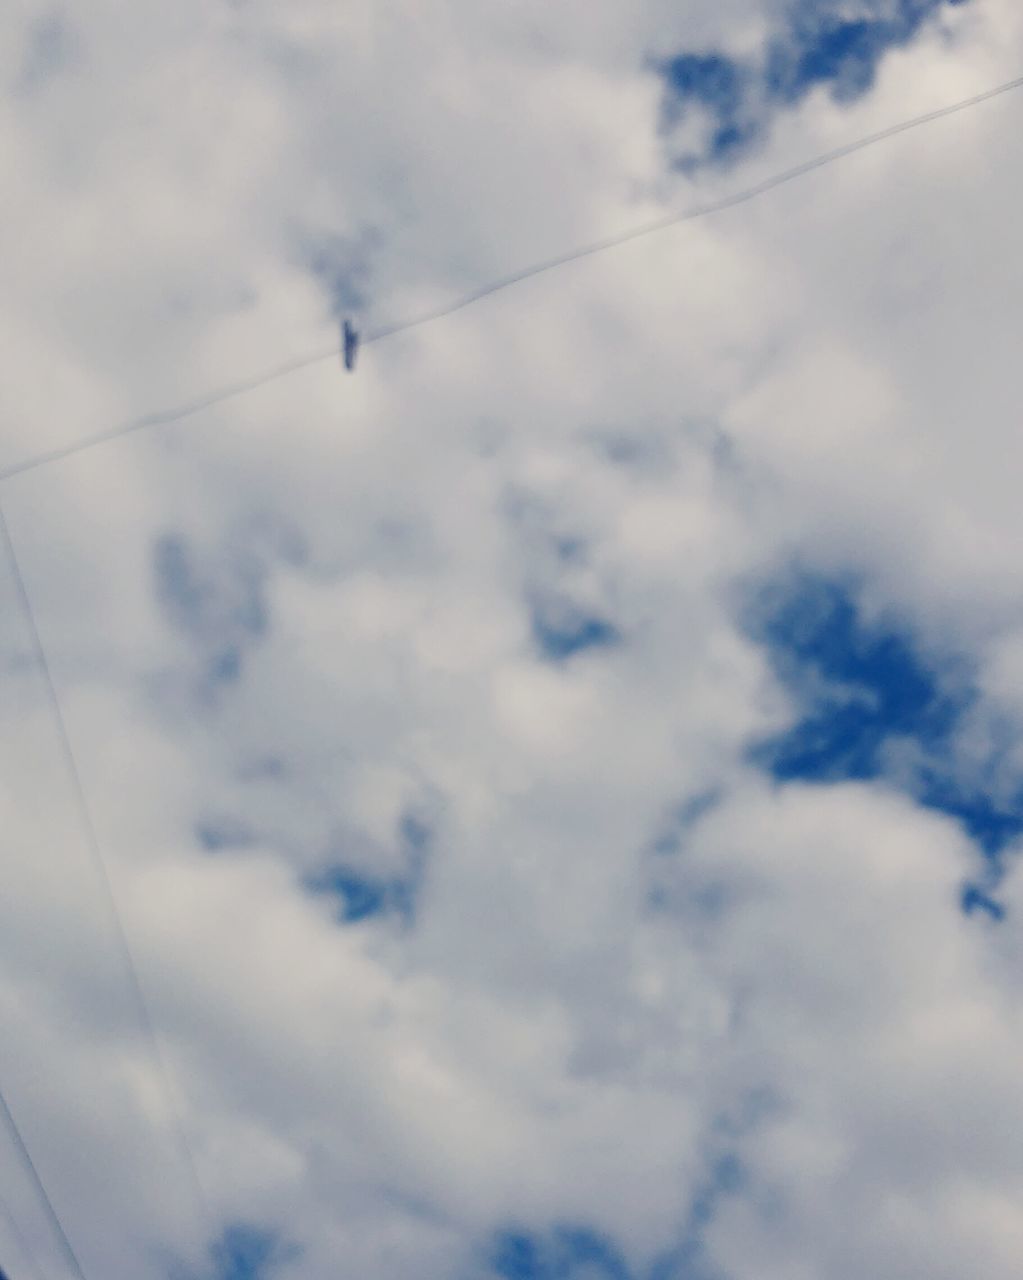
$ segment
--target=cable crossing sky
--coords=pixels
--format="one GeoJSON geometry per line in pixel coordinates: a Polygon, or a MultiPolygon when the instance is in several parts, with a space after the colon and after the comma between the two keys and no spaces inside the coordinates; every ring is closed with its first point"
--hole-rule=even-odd
{"type": "MultiPolygon", "coordinates": [[[[27,1236],[22,1230],[16,1218],[9,1205],[0,1198],[0,1216],[6,1223],[11,1236],[22,1256],[27,1270],[33,1280],[46,1280],[39,1266],[32,1247],[27,1236]]],[[[8,1274],[0,1263],[0,1280],[7,1280],[8,1274]]]]}
{"type": "MultiPolygon", "coordinates": [[[[758,198],[776,188],[894,136],[966,110],[1023,86],[1022,76],[957,102],[902,121],[777,173],[738,192],[675,214],[671,214],[540,262],[482,286],[453,301],[419,315],[371,330],[362,337],[361,346],[366,346],[445,318],[498,292],[568,264],[680,224],[717,213],[758,198]]],[[[150,413],[106,429],[0,469],[0,481],[10,479],[144,429],[171,424],[262,387],[298,371],[339,356],[337,343],[233,384],[229,384],[176,407],[150,413]]]]}
{"type": "MultiPolygon", "coordinates": [[[[904,132],[966,110],[1023,86],[1023,75],[959,102],[913,117],[784,170],[731,195],[663,217],[537,263],[493,281],[436,309],[366,332],[361,345],[373,344],[444,318],[526,280],[668,228],[738,206],[823,167],[904,132]]],[[[11,565],[15,586],[62,747],[63,756],[86,841],[104,891],[119,952],[143,1033],[149,1042],[158,1076],[162,1081],[179,1140],[180,1152],[206,1223],[212,1228],[213,1216],[200,1183],[193,1154],[177,1108],[170,1077],[132,953],[85,794],[76,758],[6,519],[0,509],[0,543],[11,565]]],[[[339,355],[336,343],[237,382],[226,385],[176,407],[149,413],[0,469],[0,481],[8,480],[145,429],[172,424],[339,355]]],[[[0,1114],[18,1156],[35,1187],[68,1262],[79,1280],[86,1278],[4,1098],[0,1091],[0,1114]]]]}
{"type": "Polygon", "coordinates": [[[38,1196],[63,1253],[72,1270],[79,1280],[86,1280],[86,1276],[42,1181],[2,1091],[0,1091],[0,1113],[22,1165],[37,1191],[38,1196]]]}
{"type": "MultiPolygon", "coordinates": [[[[91,813],[76,756],[62,711],[60,700],[5,514],[0,507],[0,543],[10,564],[18,602],[30,636],[34,662],[41,676],[56,730],[78,818],[97,877],[103,889],[104,900],[123,971],[142,1033],[148,1045],[155,1072],[165,1097],[167,1112],[204,1227],[212,1233],[214,1217],[198,1174],[196,1162],[177,1104],[168,1068],[129,941],[107,864],[91,813]]],[[[12,1133],[24,1149],[9,1111],[0,1095],[0,1102],[12,1133]]],[[[36,1174],[35,1183],[45,1197],[41,1182],[36,1174]]],[[[57,1219],[50,1206],[51,1218],[57,1219]]],[[[68,1244],[69,1256],[74,1256],[68,1244]]]]}

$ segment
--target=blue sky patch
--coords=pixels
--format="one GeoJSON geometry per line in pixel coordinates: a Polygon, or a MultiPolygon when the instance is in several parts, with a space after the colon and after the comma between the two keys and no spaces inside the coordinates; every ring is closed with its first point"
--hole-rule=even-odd
{"type": "Polygon", "coordinates": [[[921,772],[920,800],[927,805],[955,817],[974,841],[991,857],[995,858],[1005,846],[1023,834],[1023,794],[1016,794],[1011,807],[1000,804],[990,797],[961,786],[938,769],[926,768],[921,772]]]}
{"type": "Polygon", "coordinates": [[[244,1224],[236,1224],[226,1228],[220,1240],[209,1250],[214,1267],[213,1280],[268,1280],[301,1255],[297,1246],[285,1243],[276,1232],[244,1224]]]}
{"type": "Polygon", "coordinates": [[[299,1260],[302,1255],[301,1247],[284,1239],[278,1231],[242,1222],[236,1222],[227,1226],[209,1248],[207,1265],[197,1271],[190,1265],[184,1265],[179,1261],[172,1261],[167,1270],[171,1280],[275,1280],[290,1264],[299,1260]]]}
{"type": "Polygon", "coordinates": [[[670,128],[696,106],[709,115],[711,123],[702,151],[675,156],[676,166],[686,172],[702,164],[725,164],[749,150],[765,133],[775,112],[798,105],[815,87],[828,86],[834,101],[853,101],[871,89],[886,53],[907,46],[942,9],[966,2],[962,0],[865,0],[852,5],[839,0],[796,0],[784,9],[782,29],[771,36],[759,55],[741,61],[717,50],[685,51],[656,65],[664,84],[663,123],[670,128]]]}
{"type": "MultiPolygon", "coordinates": [[[[685,114],[686,106],[694,103],[706,109],[715,121],[707,145],[707,158],[722,163],[749,145],[756,136],[759,127],[749,115],[747,103],[750,94],[752,71],[722,54],[695,55],[683,54],[663,64],[662,73],[666,83],[666,119],[673,122],[685,114]]],[[[683,169],[690,167],[694,157],[682,164],[683,169]]]]}
{"type": "Polygon", "coordinates": [[[747,622],[750,632],[766,647],[772,667],[799,709],[796,721],[788,730],[754,744],[750,757],[779,781],[836,782],[883,777],[909,791],[919,803],[955,818],[991,860],[1023,831],[1023,788],[1007,805],[958,776],[953,735],[977,697],[965,671],[951,662],[939,664],[922,653],[909,631],[889,621],[866,621],[859,607],[854,582],[797,576],[761,592],[747,622]],[[889,774],[887,748],[910,743],[915,762],[909,772],[889,774]]]}
{"type": "Polygon", "coordinates": [[[563,600],[534,601],[531,619],[531,628],[534,641],[542,657],[551,662],[563,662],[587,650],[612,648],[621,642],[621,632],[604,617],[576,607],[563,600]]]}
{"type": "Polygon", "coordinates": [[[493,1274],[503,1280],[619,1280],[629,1280],[629,1270],[620,1254],[608,1238],[588,1228],[582,1227],[559,1226],[544,1234],[536,1234],[522,1230],[510,1229],[496,1232],[490,1253],[490,1263],[493,1274]]]}
{"type": "Polygon", "coordinates": [[[969,884],[963,887],[961,895],[961,907],[964,913],[968,915],[978,911],[997,923],[1005,918],[1006,908],[991,896],[982,888],[973,884],[969,884]]]}
{"type": "Polygon", "coordinates": [[[767,611],[758,628],[778,678],[805,708],[796,726],[758,746],[756,756],[776,778],[824,781],[874,778],[881,773],[880,749],[892,735],[914,738],[929,751],[940,748],[967,701],[968,694],[946,692],[938,676],[903,633],[886,625],[863,622],[850,585],[821,579],[801,579],[767,601],[767,611]]]}
{"type": "Polygon", "coordinates": [[[377,916],[392,915],[408,926],[414,922],[418,895],[421,887],[433,837],[433,828],[420,816],[410,812],[403,815],[398,824],[398,835],[404,870],[398,874],[382,876],[364,868],[352,866],[340,861],[306,880],[306,888],[313,893],[331,896],[336,900],[338,920],[349,925],[377,916]]]}
{"type": "Polygon", "coordinates": [[[332,895],[337,901],[338,918],[345,923],[355,923],[372,916],[378,915],[389,908],[394,881],[338,866],[309,879],[307,885],[314,893],[332,895]]]}
{"type": "Polygon", "coordinates": [[[744,1187],[742,1165],[728,1154],[716,1160],[706,1181],[698,1188],[684,1220],[677,1244],[655,1257],[649,1265],[633,1271],[611,1237],[588,1226],[560,1224],[546,1231],[534,1231],[514,1226],[496,1232],[491,1240],[488,1259],[491,1273],[500,1280],[721,1280],[721,1273],[711,1265],[704,1252],[703,1234],[715,1217],[722,1198],[737,1194],[744,1187]]]}

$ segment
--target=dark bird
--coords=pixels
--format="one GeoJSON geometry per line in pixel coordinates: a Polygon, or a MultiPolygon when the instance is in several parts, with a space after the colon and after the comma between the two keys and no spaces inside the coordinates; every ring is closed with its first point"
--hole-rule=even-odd
{"type": "Polygon", "coordinates": [[[343,361],[345,369],[350,372],[354,370],[359,341],[359,335],[349,320],[345,319],[343,325],[343,361]]]}

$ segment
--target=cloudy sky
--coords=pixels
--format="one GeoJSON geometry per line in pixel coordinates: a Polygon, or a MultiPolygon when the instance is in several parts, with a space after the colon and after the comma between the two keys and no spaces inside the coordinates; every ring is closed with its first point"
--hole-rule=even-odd
{"type": "MultiPolygon", "coordinates": [[[[365,346],[353,376],[331,358],[197,414],[5,479],[0,492],[118,910],[111,914],[9,562],[0,565],[0,822],[0,1087],[88,1280],[863,1280],[1016,1280],[1023,1267],[1022,1091],[1023,583],[1019,97],[1011,93],[867,149],[743,205],[538,276],[443,319],[365,346]],[[121,921],[155,1036],[142,1019],[116,922],[121,921]]],[[[774,172],[1020,75],[1023,15],[1016,0],[387,0],[92,0],[88,5],[9,0],[1,43],[0,469],[333,346],[346,313],[370,333],[424,313],[530,264],[751,185],[774,172]]],[[[73,1276],[10,1135],[0,1136],[0,1268],[12,1280],[73,1276]]]]}

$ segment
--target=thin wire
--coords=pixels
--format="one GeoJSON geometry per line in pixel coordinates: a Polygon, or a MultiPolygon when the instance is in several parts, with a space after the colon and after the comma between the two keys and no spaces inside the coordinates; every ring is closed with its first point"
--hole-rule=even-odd
{"type": "Polygon", "coordinates": [[[793,180],[888,138],[974,106],[991,98],[1023,86],[1023,76],[970,98],[894,125],[823,154],[772,176],[739,192],[677,214],[671,214],[580,248],[546,260],[477,289],[452,303],[413,319],[383,328],[367,335],[363,343],[369,344],[447,316],[494,293],[546,272],[665,229],[740,205],[793,180]]]}
{"type": "MultiPolygon", "coordinates": [[[[1022,76],[960,101],[903,121],[794,166],[730,196],[691,208],[680,214],[672,214],[543,261],[485,285],[452,302],[418,316],[372,330],[362,338],[363,347],[449,316],[491,295],[536,276],[662,230],[746,203],[780,186],[891,137],[973,107],[998,96],[1023,87],[1022,76]]],[[[152,413],[1,469],[0,482],[145,428],[172,423],[310,366],[340,355],[337,344],[328,349],[296,359],[266,373],[229,386],[173,409],[152,413]]]]}
{"type": "Polygon", "coordinates": [[[35,1186],[42,1204],[64,1253],[72,1268],[80,1280],[86,1280],[81,1264],[72,1246],[14,1119],[2,1090],[0,1090],[0,1111],[21,1160],[35,1186]]]}
{"type": "MultiPolygon", "coordinates": [[[[35,1280],[44,1280],[43,1274],[28,1240],[26,1233],[22,1231],[15,1215],[6,1201],[0,1198],[0,1214],[6,1222],[12,1237],[15,1241],[31,1273],[35,1280]]],[[[7,1274],[0,1264],[0,1280],[6,1280],[7,1274]]]]}
{"type": "MultiPolygon", "coordinates": [[[[976,95],[886,128],[783,171],[730,196],[673,215],[669,215],[533,265],[485,285],[444,306],[367,333],[361,344],[369,345],[448,316],[502,290],[568,264],[677,225],[746,203],[780,186],[891,137],[973,107],[1002,94],[1023,87],[1023,76],[976,95]]],[[[66,767],[92,859],[99,874],[134,1003],[164,1087],[181,1150],[198,1200],[209,1223],[213,1217],[201,1185],[192,1151],[175,1105],[170,1077],[132,953],[92,817],[45,650],[5,516],[0,507],[0,536],[10,561],[18,598],[31,634],[34,653],[45,684],[66,767]]],[[[0,470],[0,482],[144,429],[171,424],[338,355],[335,344],[328,349],[294,359],[269,371],[229,385],[174,408],[147,414],[0,470]]],[[[1,1090],[0,1110],[22,1161],[29,1172],[67,1258],[80,1280],[85,1280],[84,1272],[41,1180],[1,1090]]]]}
{"type": "Polygon", "coordinates": [[[151,413],[96,433],[0,470],[0,482],[15,476],[55,462],[146,428],[173,423],[273,382],[301,369],[337,356],[338,351],[336,346],[287,362],[269,371],[229,385],[171,409],[151,413]]]}
{"type": "Polygon", "coordinates": [[[171,1078],[128,939],[108,868],[96,830],[50,666],[5,514],[0,506],[0,539],[10,563],[18,601],[30,634],[33,654],[42,677],[57,733],[62,756],[88,849],[96,872],[104,890],[104,896],[121,960],[136,1011],[166,1097],[168,1115],[175,1132],[180,1155],[187,1169],[197,1204],[212,1235],[214,1218],[198,1174],[195,1158],[176,1104],[171,1078]]]}

